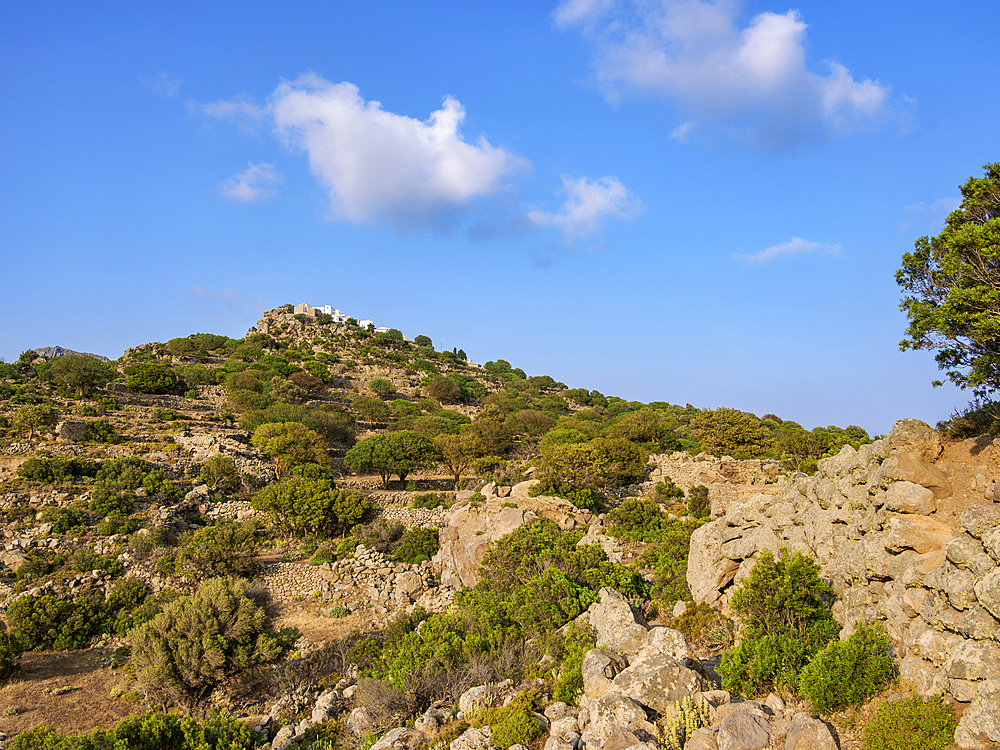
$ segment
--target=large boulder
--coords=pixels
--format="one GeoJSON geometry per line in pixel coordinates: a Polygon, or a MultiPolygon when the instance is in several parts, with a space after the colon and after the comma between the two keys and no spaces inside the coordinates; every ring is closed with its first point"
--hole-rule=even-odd
{"type": "Polygon", "coordinates": [[[770,725],[766,717],[761,713],[745,711],[735,711],[724,718],[719,726],[716,738],[719,750],[762,750],[767,747],[770,741],[770,725]]]}
{"type": "Polygon", "coordinates": [[[611,691],[635,700],[647,708],[663,713],[676,701],[708,688],[703,677],[696,672],[683,666],[675,659],[665,654],[658,654],[633,664],[617,674],[612,682],[611,691]]]}
{"type": "Polygon", "coordinates": [[[949,526],[941,521],[930,517],[906,514],[894,516],[887,521],[886,528],[885,547],[898,553],[907,549],[911,549],[921,554],[944,548],[953,536],[953,532],[949,526]]]}
{"type": "Polygon", "coordinates": [[[582,741],[587,748],[604,748],[613,735],[623,732],[633,736],[637,742],[655,742],[658,734],[656,727],[650,722],[644,709],[637,701],[614,693],[609,693],[594,702],[589,708],[590,721],[582,734],[582,741]]]}
{"type": "Polygon", "coordinates": [[[426,744],[427,738],[422,731],[411,728],[405,727],[401,727],[392,730],[386,734],[373,745],[370,750],[413,750],[426,744]]]}
{"type": "Polygon", "coordinates": [[[804,712],[799,712],[794,717],[785,742],[785,750],[838,750],[838,745],[829,728],[825,723],[804,712]]]}
{"type": "Polygon", "coordinates": [[[634,609],[620,592],[609,587],[604,587],[599,592],[600,602],[593,606],[590,612],[590,621],[597,633],[597,647],[633,657],[646,644],[648,627],[642,614],[634,609]]]}
{"type": "Polygon", "coordinates": [[[888,510],[903,513],[909,513],[927,515],[935,511],[937,506],[933,491],[915,483],[907,481],[902,481],[894,484],[887,491],[885,497],[885,506],[888,510]]]}
{"type": "Polygon", "coordinates": [[[582,705],[586,706],[604,696],[609,690],[615,677],[628,666],[628,660],[610,651],[599,649],[591,649],[584,654],[581,667],[584,689],[582,705]]]}

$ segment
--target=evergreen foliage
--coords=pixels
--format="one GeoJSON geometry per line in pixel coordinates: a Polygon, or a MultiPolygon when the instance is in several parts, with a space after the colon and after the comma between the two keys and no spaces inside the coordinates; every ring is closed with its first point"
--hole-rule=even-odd
{"type": "Polygon", "coordinates": [[[151,620],[134,630],[130,636],[136,677],[152,694],[174,703],[189,713],[203,710],[214,688],[226,684],[239,675],[248,675],[258,668],[274,662],[288,646],[288,634],[281,638],[273,633],[263,608],[248,597],[245,583],[231,579],[215,578],[202,583],[194,594],[181,597],[169,604],[151,620]]]}

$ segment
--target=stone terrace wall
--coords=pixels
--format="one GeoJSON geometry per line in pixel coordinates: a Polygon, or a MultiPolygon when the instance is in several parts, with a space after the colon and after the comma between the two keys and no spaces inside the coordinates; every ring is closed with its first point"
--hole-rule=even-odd
{"type": "Polygon", "coordinates": [[[901,420],[886,438],[856,450],[847,445],[838,456],[822,460],[816,476],[794,478],[778,486],[776,495],[759,494],[729,505],[724,516],[693,533],[687,577],[695,600],[726,606],[731,587],[746,578],[760,551],[798,550],[818,561],[837,598],[833,611],[847,636],[857,622],[882,622],[893,640],[901,676],[925,696],[944,693],[965,707],[956,737],[961,748],[978,749],[1000,747],[1000,505],[994,501],[994,484],[982,476],[981,503],[963,508],[953,507],[948,473],[935,464],[943,450],[939,434],[918,420],[901,420]]]}

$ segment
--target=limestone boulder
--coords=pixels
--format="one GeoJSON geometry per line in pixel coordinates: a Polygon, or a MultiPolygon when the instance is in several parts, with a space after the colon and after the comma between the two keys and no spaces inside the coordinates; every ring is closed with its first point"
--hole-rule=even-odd
{"type": "Polygon", "coordinates": [[[770,742],[770,726],[768,720],[764,716],[744,711],[736,711],[725,717],[720,724],[716,736],[716,740],[719,750],[764,750],[770,742]]]}
{"type": "Polygon", "coordinates": [[[965,710],[956,730],[955,739],[960,748],[964,750],[994,750],[1000,746],[1000,679],[994,678],[981,684],[979,693],[965,710]]]}
{"type": "Polygon", "coordinates": [[[977,581],[974,586],[975,595],[981,605],[995,618],[1000,620],[1000,568],[995,568],[977,581]]]}
{"type": "Polygon", "coordinates": [[[616,675],[611,686],[611,691],[630,698],[648,708],[661,713],[666,712],[673,702],[708,688],[705,680],[700,674],[681,665],[676,659],[661,653],[633,664],[616,675]]]}
{"type": "Polygon", "coordinates": [[[919,554],[923,554],[945,548],[953,535],[952,531],[948,525],[934,518],[907,514],[894,516],[889,519],[886,528],[885,544],[888,549],[898,552],[908,549],[912,549],[919,554]]]}
{"type": "Polygon", "coordinates": [[[981,539],[984,533],[993,528],[1000,526],[1000,504],[978,504],[967,507],[959,517],[959,524],[974,537],[981,539]]]}
{"type": "Polygon", "coordinates": [[[946,555],[949,561],[959,568],[972,571],[976,576],[983,576],[996,566],[996,558],[987,553],[981,541],[967,532],[961,532],[953,537],[949,542],[946,548],[946,555]]]}
{"type": "Polygon", "coordinates": [[[589,716],[590,720],[582,734],[582,740],[587,748],[605,748],[613,735],[623,732],[633,736],[636,742],[656,741],[658,733],[656,727],[649,721],[645,710],[636,700],[613,693],[608,693],[589,706],[589,716]]]}
{"type": "Polygon", "coordinates": [[[903,513],[909,513],[923,515],[927,515],[935,511],[937,506],[934,494],[931,490],[909,481],[902,481],[894,484],[887,490],[885,497],[885,506],[888,510],[903,513]]]}
{"type": "Polygon", "coordinates": [[[720,591],[733,580],[739,569],[739,562],[726,558],[722,553],[721,548],[724,543],[739,536],[739,529],[735,534],[723,519],[703,525],[692,533],[686,575],[686,579],[695,602],[715,603],[719,598],[720,591]]]}
{"type": "Polygon", "coordinates": [[[665,654],[684,664],[690,655],[688,644],[684,635],[679,631],[661,626],[655,626],[650,628],[647,633],[645,642],[641,647],[636,656],[637,661],[660,654],[665,654]]]}
{"type": "Polygon", "coordinates": [[[912,452],[919,456],[923,461],[934,461],[939,457],[942,451],[941,434],[919,419],[903,419],[895,422],[885,441],[888,454],[904,452],[912,452]]]}
{"type": "Polygon", "coordinates": [[[63,443],[74,442],[87,442],[88,422],[64,421],[56,425],[55,431],[57,442],[63,443]]]}
{"type": "Polygon", "coordinates": [[[487,725],[479,728],[471,728],[467,730],[461,735],[450,743],[449,750],[489,750],[492,746],[490,740],[492,736],[492,731],[491,726],[487,725]]]}
{"type": "Polygon", "coordinates": [[[785,750],[838,750],[838,746],[828,726],[823,722],[804,712],[799,712],[794,716],[786,737],[785,750]]]}
{"type": "Polygon", "coordinates": [[[598,648],[610,650],[631,657],[638,653],[647,640],[648,627],[642,614],[634,609],[620,592],[609,587],[604,587],[599,591],[600,601],[590,611],[590,621],[597,633],[596,644],[598,648]]]}
{"type": "Polygon", "coordinates": [[[718,750],[718,746],[715,734],[711,728],[701,728],[694,731],[685,744],[685,750],[718,750]]]}
{"type": "Polygon", "coordinates": [[[371,750],[414,750],[426,744],[427,738],[423,732],[412,728],[404,727],[400,727],[390,731],[377,741],[371,748],[371,750]]]}
{"type": "Polygon", "coordinates": [[[610,651],[599,649],[591,649],[584,654],[581,667],[584,689],[584,700],[587,705],[601,698],[610,690],[612,682],[617,675],[628,666],[628,661],[621,656],[610,651]]]}

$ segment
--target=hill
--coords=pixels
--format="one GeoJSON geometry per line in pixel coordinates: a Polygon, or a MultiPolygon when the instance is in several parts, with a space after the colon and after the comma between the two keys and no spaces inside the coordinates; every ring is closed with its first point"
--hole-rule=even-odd
{"type": "MultiPolygon", "coordinates": [[[[990,439],[949,442],[925,425],[904,420],[888,437],[871,437],[858,427],[806,429],[773,415],[629,401],[524,372],[504,360],[477,365],[460,350],[436,351],[431,340],[285,306],[264,314],[242,340],[204,333],[134,346],[113,364],[75,353],[49,359],[30,351],[0,369],[0,508],[4,541],[0,556],[0,673],[21,667],[21,678],[0,686],[0,732],[12,734],[50,721],[62,731],[89,731],[164,700],[196,714],[210,706],[225,709],[272,738],[272,746],[361,746],[381,735],[411,743],[475,740],[476,721],[503,737],[505,721],[521,722],[515,736],[526,743],[543,732],[558,747],[582,736],[589,747],[666,737],[682,697],[707,701],[702,722],[721,743],[728,716],[757,711],[772,741],[794,736],[794,724],[825,732],[799,715],[810,689],[780,678],[748,687],[731,676],[736,621],[748,621],[734,596],[767,552],[787,547],[809,555],[830,585],[824,605],[849,635],[858,622],[884,622],[905,673],[923,696],[947,680],[950,699],[967,707],[975,688],[991,675],[981,633],[993,601],[962,573],[971,565],[989,578],[989,519],[996,486],[988,480],[1000,464],[990,439]],[[222,601],[260,608],[249,630],[211,636],[228,647],[184,665],[194,633],[200,601],[217,608],[222,601]],[[669,678],[676,696],[655,699],[637,685],[669,678]],[[982,553],[951,562],[952,536],[982,553]],[[966,653],[960,666],[934,660],[937,649],[966,653]],[[488,720],[474,718],[508,697],[513,708],[488,720]],[[222,594],[217,576],[251,584],[222,594]],[[612,691],[594,672],[625,675],[612,691]],[[976,624],[939,600],[943,591],[960,612],[978,611],[976,624]],[[636,716],[612,719],[617,700],[636,716]],[[939,627],[962,637],[937,643],[939,627]],[[414,730],[401,726],[412,714],[422,716],[414,730]]],[[[993,703],[974,704],[958,735],[968,737],[993,703]]],[[[842,748],[860,730],[837,723],[842,748]]]]}

